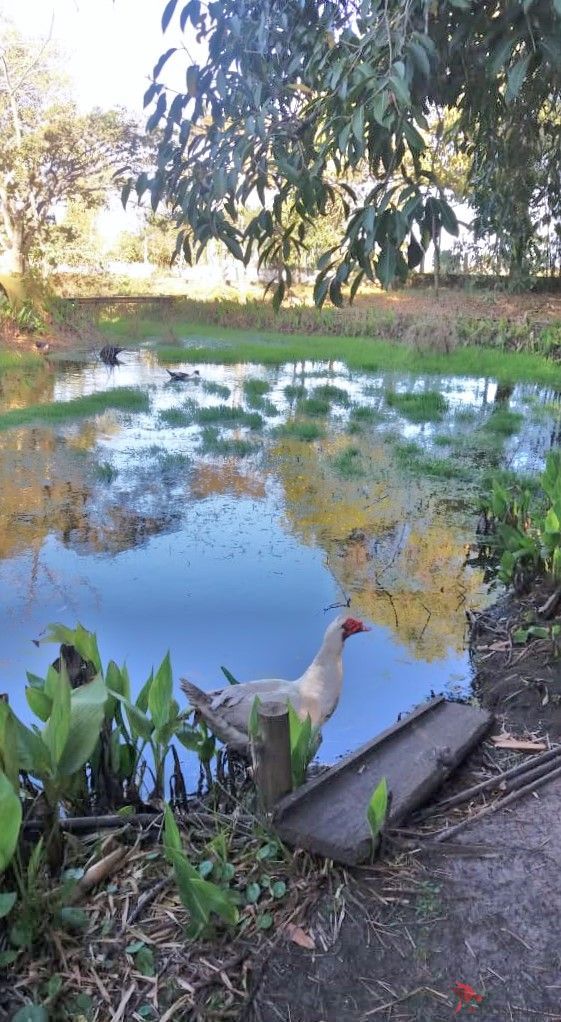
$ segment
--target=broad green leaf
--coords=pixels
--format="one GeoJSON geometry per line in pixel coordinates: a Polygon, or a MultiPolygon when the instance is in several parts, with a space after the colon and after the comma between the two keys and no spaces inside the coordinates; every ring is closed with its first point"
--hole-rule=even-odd
{"type": "Polygon", "coordinates": [[[70,724],[68,737],[58,764],[59,775],[66,776],[73,774],[85,764],[92,754],[98,741],[104,717],[107,689],[99,674],[95,679],[73,691],[70,706],[70,724]]]}
{"type": "Polygon", "coordinates": [[[143,976],[154,976],[155,970],[154,956],[151,948],[144,946],[138,950],[134,958],[135,967],[143,976]]]}
{"type": "Polygon", "coordinates": [[[376,840],[385,822],[388,809],[388,791],[386,778],[384,776],[375,789],[372,795],[367,808],[367,817],[373,840],[376,840]]]}
{"type": "Polygon", "coordinates": [[[28,686],[25,690],[26,699],[30,708],[36,717],[38,717],[41,721],[46,722],[51,714],[53,703],[52,699],[42,690],[38,688],[28,686]]]}
{"type": "Polygon", "coordinates": [[[49,1016],[47,1011],[43,1006],[35,1004],[29,1004],[18,1010],[15,1015],[12,1016],[11,1022],[49,1022],[49,1016]]]}
{"type": "Polygon", "coordinates": [[[173,684],[169,651],[157,671],[149,690],[148,697],[148,706],[152,720],[156,728],[161,727],[169,722],[171,708],[173,684]]]}
{"type": "Polygon", "coordinates": [[[15,793],[19,794],[19,772],[22,765],[18,743],[18,722],[8,704],[2,701],[0,705],[0,769],[4,772],[11,784],[15,793]]]}
{"type": "Polygon", "coordinates": [[[505,95],[507,103],[509,103],[516,99],[519,93],[526,76],[531,57],[527,56],[520,60],[509,69],[507,80],[507,85],[505,95]]]}
{"type": "Polygon", "coordinates": [[[141,738],[145,740],[150,739],[154,729],[153,724],[138,707],[138,705],[132,704],[123,696],[119,693],[113,690],[108,690],[109,694],[114,697],[120,704],[124,706],[132,736],[136,739],[141,738]]]}
{"type": "Polygon", "coordinates": [[[182,844],[179,829],[172,810],[170,806],[166,803],[164,809],[164,847],[168,860],[172,852],[182,852],[182,844]]]}
{"type": "Polygon", "coordinates": [[[389,287],[395,276],[396,265],[397,261],[397,252],[395,246],[386,241],[382,248],[376,266],[377,275],[380,281],[385,288],[389,287]]]}
{"type": "Polygon", "coordinates": [[[134,704],[145,714],[148,707],[148,702],[150,689],[153,682],[153,671],[151,671],[150,675],[141,690],[134,704]]]}
{"type": "Polygon", "coordinates": [[[527,640],[529,636],[529,628],[517,628],[513,633],[512,637],[514,642],[518,644],[524,644],[527,640]]]}
{"type": "Polygon", "coordinates": [[[13,857],[18,842],[22,818],[22,809],[20,800],[14,791],[12,785],[4,773],[0,771],[0,876],[5,870],[13,857]]]}
{"type": "Polygon", "coordinates": [[[459,233],[459,225],[455,213],[448,203],[441,198],[438,203],[440,218],[443,228],[450,234],[457,237],[459,233]]]}
{"type": "Polygon", "coordinates": [[[232,925],[236,924],[238,920],[238,909],[231,899],[227,891],[211,882],[198,878],[191,881],[191,896],[196,900],[208,917],[212,911],[220,916],[226,922],[232,925]]]}
{"type": "Polygon", "coordinates": [[[17,892],[4,892],[0,894],[0,919],[1,919],[7,916],[15,904],[17,899],[17,892]]]}
{"type": "Polygon", "coordinates": [[[261,894],[261,888],[260,884],[256,882],[251,882],[253,883],[248,884],[245,891],[246,898],[247,904],[253,904],[257,902],[261,894]]]}
{"type": "Polygon", "coordinates": [[[64,662],[61,662],[61,667],[53,696],[52,710],[46,727],[42,734],[42,739],[50,754],[53,769],[57,768],[60,761],[70,733],[70,718],[71,690],[67,672],[64,662]]]}
{"type": "Polygon", "coordinates": [[[550,508],[545,516],[544,525],[544,529],[546,533],[558,533],[561,527],[560,521],[554,509],[550,508]]]}

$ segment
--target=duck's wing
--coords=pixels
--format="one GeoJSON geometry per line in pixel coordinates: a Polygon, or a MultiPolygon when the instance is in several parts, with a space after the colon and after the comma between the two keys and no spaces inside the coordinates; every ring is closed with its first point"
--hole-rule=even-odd
{"type": "Polygon", "coordinates": [[[258,696],[262,701],[266,699],[273,701],[276,694],[280,701],[285,701],[289,696],[292,683],[282,679],[267,679],[243,683],[209,693],[210,703],[213,709],[222,708],[233,708],[247,702],[251,709],[254,699],[258,696]]]}

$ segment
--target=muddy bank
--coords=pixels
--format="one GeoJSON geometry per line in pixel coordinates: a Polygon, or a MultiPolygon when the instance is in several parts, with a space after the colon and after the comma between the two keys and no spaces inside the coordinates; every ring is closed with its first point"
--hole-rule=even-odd
{"type": "Polygon", "coordinates": [[[475,672],[475,693],[483,706],[491,710],[508,729],[512,728],[515,733],[530,732],[545,733],[555,740],[561,735],[561,601],[552,611],[540,613],[554,591],[554,585],[542,582],[529,593],[521,596],[511,593],[504,594],[491,607],[473,617],[470,638],[470,654],[475,672]],[[545,638],[530,636],[524,642],[519,632],[533,626],[550,630],[550,637],[545,638]]]}

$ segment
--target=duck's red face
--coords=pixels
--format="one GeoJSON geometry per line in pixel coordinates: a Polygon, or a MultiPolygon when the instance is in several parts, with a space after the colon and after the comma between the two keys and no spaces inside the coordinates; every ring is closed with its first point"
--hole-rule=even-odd
{"type": "Polygon", "coordinates": [[[350,636],[362,632],[366,632],[370,631],[370,628],[364,625],[363,621],[349,617],[342,623],[343,635],[343,640],[346,640],[350,636]]]}

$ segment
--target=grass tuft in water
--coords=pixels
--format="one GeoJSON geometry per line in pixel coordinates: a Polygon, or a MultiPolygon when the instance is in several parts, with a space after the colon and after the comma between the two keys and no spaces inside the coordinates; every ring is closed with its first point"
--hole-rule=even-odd
{"type": "Polygon", "coordinates": [[[383,415],[374,407],[366,405],[356,405],[352,407],[350,415],[351,419],[356,422],[369,422],[380,421],[383,419],[383,415]]]}
{"type": "Polygon", "coordinates": [[[257,430],[262,428],[263,424],[262,416],[256,412],[248,412],[239,406],[217,405],[217,406],[206,408],[199,408],[195,414],[195,418],[198,423],[203,425],[216,422],[223,423],[234,423],[248,427],[252,430],[257,430]]]}
{"type": "Polygon", "coordinates": [[[132,412],[145,412],[149,410],[149,399],[147,394],[135,388],[116,388],[112,390],[92,394],[67,401],[48,404],[37,404],[0,413],[0,430],[18,426],[23,426],[38,420],[55,423],[96,415],[110,409],[116,409],[132,412]]]}
{"type": "Polygon", "coordinates": [[[386,394],[386,401],[389,407],[394,408],[402,415],[413,422],[440,421],[448,408],[448,403],[445,397],[437,391],[399,393],[389,390],[386,394]]]}
{"type": "Polygon", "coordinates": [[[496,434],[503,436],[510,436],[518,432],[523,421],[523,415],[503,408],[496,408],[485,423],[483,424],[482,428],[496,434]]]}
{"type": "Polygon", "coordinates": [[[248,406],[260,412],[264,415],[270,417],[274,417],[280,414],[279,410],[272,401],[267,398],[255,396],[257,397],[248,397],[247,402],[248,406]]]}
{"type": "Polygon", "coordinates": [[[315,388],[313,392],[313,398],[335,403],[347,407],[350,403],[350,399],[347,391],[332,384],[324,384],[315,388]]]}
{"type": "Polygon", "coordinates": [[[452,439],[449,435],[441,434],[433,437],[433,442],[435,446],[440,447],[448,447],[452,445],[452,439]]]}
{"type": "Polygon", "coordinates": [[[347,479],[360,477],[366,474],[361,451],[356,447],[349,447],[338,453],[332,460],[332,466],[338,474],[347,479]]]}
{"type": "Polygon", "coordinates": [[[247,397],[261,397],[270,390],[270,386],[267,381],[257,378],[247,378],[243,384],[243,390],[247,397]]]}
{"type": "Polygon", "coordinates": [[[288,421],[277,429],[277,434],[280,436],[310,442],[320,438],[324,435],[324,432],[318,424],[312,420],[300,419],[288,421]]]}
{"type": "Polygon", "coordinates": [[[201,452],[204,454],[210,454],[227,457],[235,456],[240,457],[245,457],[256,452],[258,446],[244,438],[234,437],[223,437],[216,428],[209,426],[202,430],[200,439],[201,445],[201,452]]]}
{"type": "Polygon", "coordinates": [[[288,401],[296,400],[300,400],[306,397],[307,392],[306,387],[302,384],[289,384],[284,387],[284,394],[288,401]]]}
{"type": "Polygon", "coordinates": [[[205,393],[218,396],[225,400],[229,399],[231,392],[228,386],[211,381],[203,380],[202,383],[202,387],[205,393]]]}
{"type": "Polygon", "coordinates": [[[189,425],[193,422],[193,408],[180,407],[178,408],[171,408],[160,411],[159,416],[159,421],[164,424],[171,427],[183,427],[189,425]]]}
{"type": "Polygon", "coordinates": [[[317,397],[314,393],[312,397],[301,399],[297,404],[297,412],[303,415],[318,417],[327,416],[331,409],[330,400],[321,397],[317,397]]]}
{"type": "Polygon", "coordinates": [[[190,464],[190,460],[189,456],[181,452],[170,452],[164,449],[160,449],[160,454],[158,460],[159,467],[162,473],[171,475],[186,467],[190,464]]]}
{"type": "Polygon", "coordinates": [[[108,484],[112,483],[118,477],[118,470],[107,461],[95,465],[95,475],[99,480],[108,484]]]}

